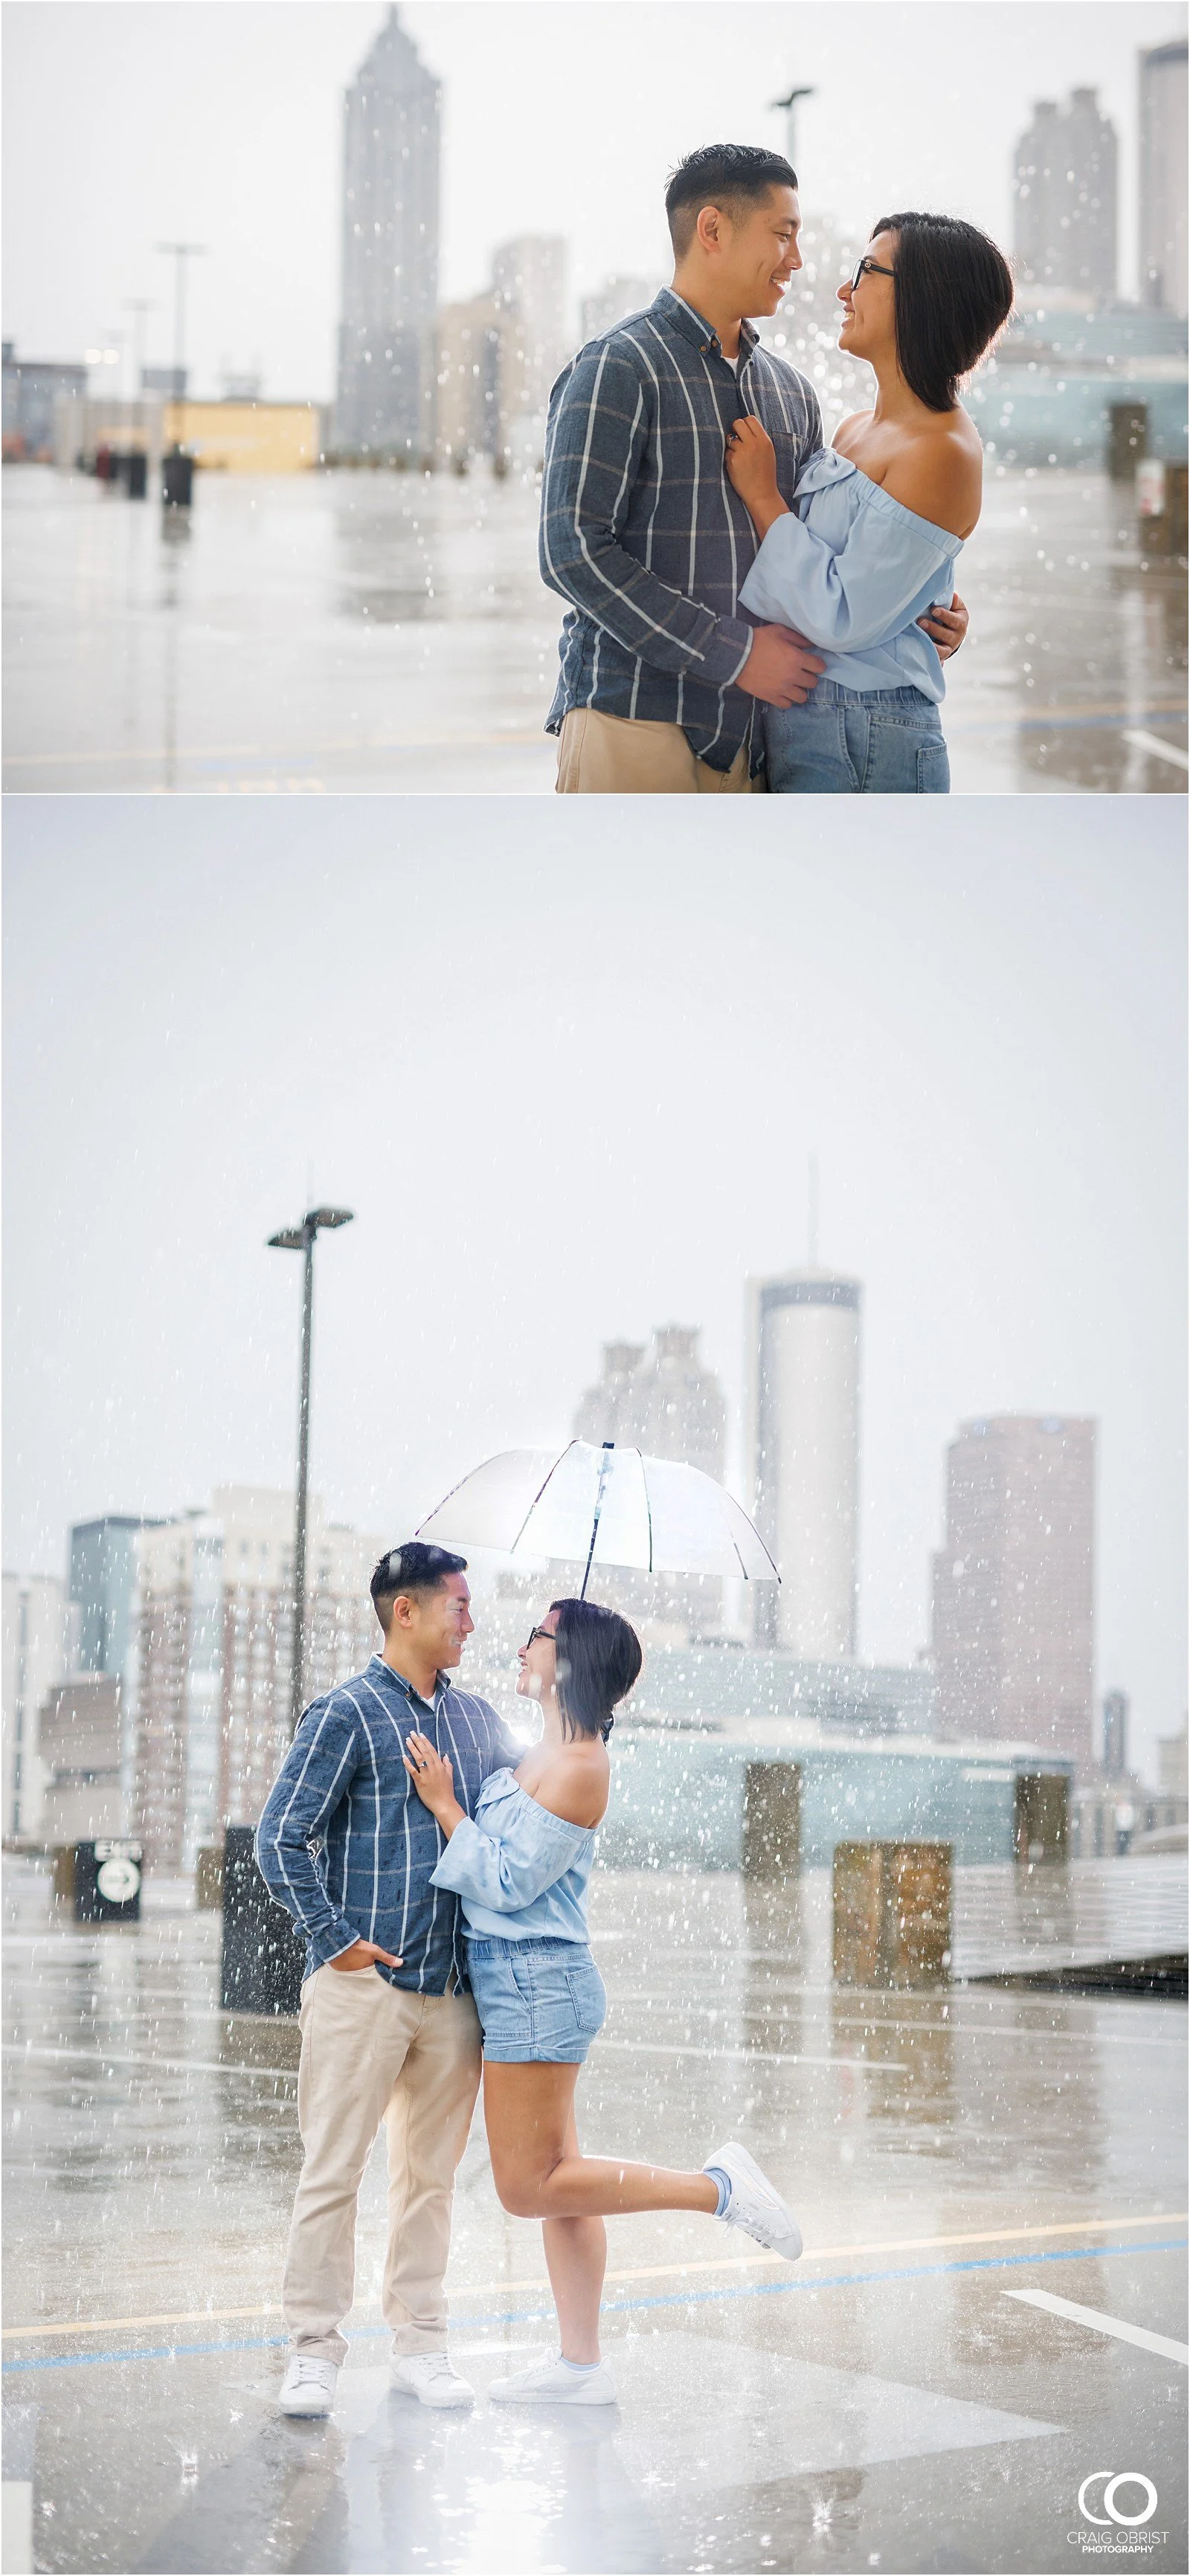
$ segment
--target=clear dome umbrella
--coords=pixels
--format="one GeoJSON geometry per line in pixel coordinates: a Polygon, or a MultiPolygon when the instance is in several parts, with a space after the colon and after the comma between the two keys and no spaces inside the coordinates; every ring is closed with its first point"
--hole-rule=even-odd
{"type": "Polygon", "coordinates": [[[741,1576],[749,1580],[780,1581],[778,1570],[748,1515],[714,1479],[687,1463],[655,1458],[633,1447],[572,1441],[562,1450],[513,1450],[495,1455],[463,1479],[418,1527],[418,1539],[450,1548],[487,1547],[507,1554],[585,1562],[582,1595],[594,1566],[613,1566],[647,1572],[741,1576]]]}

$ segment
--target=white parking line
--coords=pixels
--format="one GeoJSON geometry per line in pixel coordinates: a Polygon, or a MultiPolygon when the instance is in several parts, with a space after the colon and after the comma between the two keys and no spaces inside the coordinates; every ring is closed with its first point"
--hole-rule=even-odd
{"type": "Polygon", "coordinates": [[[1098,2332],[1149,2350],[1185,2366],[1190,2365],[1190,2347],[1171,2339],[1097,2311],[1039,2290],[1012,2290],[1002,2295],[1076,2321],[1098,2332]]]}
{"type": "Polygon", "coordinates": [[[595,2043],[602,2051],[617,2050],[638,2055],[659,2054],[676,2057],[748,2064],[805,2065],[824,2067],[864,2068],[868,2067],[909,2071],[905,2062],[864,2056],[815,2055],[748,2048],[719,2048],[691,2043],[684,2044],[608,2039],[595,2043]]]}
{"type": "Polygon", "coordinates": [[[177,2073],[208,2072],[267,2081],[283,2080],[297,2083],[297,2067],[274,2067],[190,2058],[183,2059],[146,2054],[107,2051],[90,2046],[56,2047],[13,2043],[4,2043],[2,2054],[28,2062],[41,2063],[83,2061],[105,2072],[121,2068],[144,2068],[151,2072],[177,2073]]]}
{"type": "Polygon", "coordinates": [[[1190,756],[1175,746],[1143,729],[1137,728],[1124,728],[1123,739],[1132,746],[1150,755],[1161,759],[1184,770],[1190,769],[1190,756]]]}

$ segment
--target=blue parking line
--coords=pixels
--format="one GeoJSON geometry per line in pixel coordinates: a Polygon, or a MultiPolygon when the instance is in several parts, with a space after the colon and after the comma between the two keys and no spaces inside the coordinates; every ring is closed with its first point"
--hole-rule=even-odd
{"type": "MultiPolygon", "coordinates": [[[[606,2316],[691,2307],[764,2296],[946,2276],[1085,2259],[1185,2250],[1188,2239],[1133,2244],[1095,2245],[1023,2254],[814,2278],[808,2275],[720,2289],[607,2302],[601,2312],[606,2316]]],[[[155,2360],[173,2361],[187,2357],[287,2348],[287,2335],[35,2358],[3,2363],[4,2374],[155,2360]]],[[[457,2328],[472,2333],[488,2324],[494,2329],[552,2320],[552,2308],[457,2318],[457,2328]]],[[[349,2343],[389,2337],[391,2328],[354,2329],[347,2337],[349,2343]]]]}

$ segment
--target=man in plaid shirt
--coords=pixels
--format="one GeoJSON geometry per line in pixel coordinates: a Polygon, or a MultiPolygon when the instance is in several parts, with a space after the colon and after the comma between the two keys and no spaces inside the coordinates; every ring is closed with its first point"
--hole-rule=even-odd
{"type": "MultiPolygon", "coordinates": [[[[745,410],[757,415],[776,447],[779,489],[790,506],[803,464],[824,442],[817,398],[807,379],[763,349],[747,316],[776,312],[800,263],[797,179],[787,159],[757,147],[726,145],[694,152],[676,171],[665,194],[676,275],[651,306],[580,351],[552,389],[539,535],[542,578],[571,604],[563,625],[560,678],[546,728],[560,735],[559,792],[749,792],[761,764],[761,728],[752,721],[757,699],[781,708],[805,701],[825,666],[820,655],[787,627],[754,624],[737,603],[759,543],[748,512],[728,481],[723,460],[734,419],[745,410]]],[[[966,630],[964,611],[950,625],[966,630]]]]}
{"type": "Polygon", "coordinates": [[[464,1557],[412,1540],[382,1556],[370,1586],[384,1642],[363,1673],[341,1683],[306,1709],[260,1820],[255,1850],[266,1883],[307,1935],[307,1956],[301,2003],[298,2114],[304,2154],[286,2260],[283,2303],[292,2346],[279,2406],[286,2415],[329,2414],[347,2345],[342,2326],[353,2299],[355,2215],[359,2186],[381,2122],[389,2133],[390,2225],[381,2306],[394,2335],[389,2373],[396,2388],[435,2409],[464,2406],[473,2393],[447,2357],[446,2267],[455,2172],[465,2146],[481,2072],[480,2024],[467,1982],[457,1898],[430,1883],[445,1844],[433,1816],[414,1792],[405,1757],[410,1732],[423,1731],[452,1765],[456,1793],[469,1814],[490,1771],[516,1764],[521,1751],[489,1703],[449,1679],[473,1630],[464,1557]]]}

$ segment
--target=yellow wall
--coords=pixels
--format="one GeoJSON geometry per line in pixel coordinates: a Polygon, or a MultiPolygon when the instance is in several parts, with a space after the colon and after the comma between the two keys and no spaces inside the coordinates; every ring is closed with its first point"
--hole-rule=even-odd
{"type": "Polygon", "coordinates": [[[163,420],[163,442],[166,448],[178,443],[191,452],[202,467],[249,473],[282,473],[302,471],[316,465],[319,453],[319,416],[315,406],[308,404],[258,403],[211,400],[165,404],[163,420]]]}

